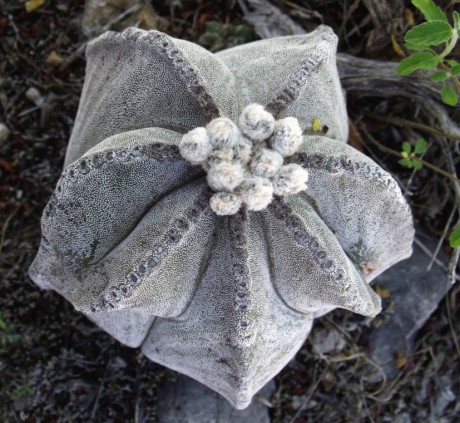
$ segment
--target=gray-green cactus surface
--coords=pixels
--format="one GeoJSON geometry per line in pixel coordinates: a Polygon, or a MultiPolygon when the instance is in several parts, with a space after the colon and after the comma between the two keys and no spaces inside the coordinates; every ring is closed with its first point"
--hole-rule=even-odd
{"type": "Polygon", "coordinates": [[[68,148],[64,171],[42,217],[42,242],[29,274],[41,288],[56,290],[103,329],[127,346],[142,347],[144,354],[152,360],[190,376],[221,393],[237,408],[246,408],[254,394],[290,361],[308,335],[313,319],[338,306],[370,317],[380,312],[380,299],[367,284],[385,269],[410,255],[413,235],[412,215],[395,181],[373,161],[347,145],[347,116],[335,62],[336,36],[323,25],[311,34],[264,40],[212,54],[197,45],[156,32],[131,28],[121,33],[108,32],[88,44],[87,73],[75,125],[68,148]],[[310,130],[315,118],[328,128],[325,135],[310,130]]]}

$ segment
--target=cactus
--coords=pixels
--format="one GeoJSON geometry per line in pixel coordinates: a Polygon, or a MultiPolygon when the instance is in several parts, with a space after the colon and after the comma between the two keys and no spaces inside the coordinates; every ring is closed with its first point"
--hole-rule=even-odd
{"type": "Polygon", "coordinates": [[[238,409],[246,407],[255,393],[288,363],[307,337],[314,318],[338,307],[373,317],[380,311],[380,299],[368,285],[378,274],[411,254],[413,224],[409,208],[393,178],[367,157],[346,144],[348,125],[344,99],[335,64],[336,37],[329,28],[322,26],[310,34],[259,41],[213,54],[194,44],[156,32],[130,28],[121,33],[107,32],[90,43],[87,50],[87,72],[78,113],[67,151],[65,169],[43,213],[41,246],[29,274],[41,288],[56,290],[93,321],[125,345],[141,348],[147,358],[190,376],[219,392],[238,409]],[[308,130],[317,118],[328,128],[326,134],[308,130]]]}

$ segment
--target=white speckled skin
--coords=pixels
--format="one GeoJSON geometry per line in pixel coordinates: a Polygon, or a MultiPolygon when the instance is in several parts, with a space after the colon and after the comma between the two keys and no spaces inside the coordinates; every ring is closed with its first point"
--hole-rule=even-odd
{"type": "Polygon", "coordinates": [[[246,407],[254,394],[288,362],[301,346],[310,330],[313,318],[338,306],[371,317],[380,311],[380,300],[367,283],[390,266],[410,255],[413,236],[412,215],[395,181],[371,160],[347,145],[347,117],[335,63],[336,38],[329,28],[321,27],[311,34],[259,41],[213,55],[198,46],[154,31],[130,29],[118,34],[110,31],[89,44],[87,74],[76,122],[68,148],[65,169],[42,217],[42,242],[29,274],[40,287],[56,290],[101,327],[125,345],[140,347],[148,358],[193,377],[224,395],[237,409],[246,407]],[[307,135],[297,152],[286,160],[308,170],[307,190],[284,198],[276,197],[265,210],[249,212],[243,207],[233,216],[217,216],[209,207],[211,192],[203,169],[182,159],[178,146],[183,134],[220,116],[236,121],[243,108],[250,103],[261,103],[278,119],[295,116],[304,129],[317,117],[329,128],[327,136],[307,135]]]}

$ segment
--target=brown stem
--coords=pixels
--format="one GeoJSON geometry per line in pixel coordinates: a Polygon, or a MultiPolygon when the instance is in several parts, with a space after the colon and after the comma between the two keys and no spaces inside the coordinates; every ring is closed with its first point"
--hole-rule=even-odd
{"type": "Polygon", "coordinates": [[[451,133],[447,133],[432,127],[416,122],[404,119],[392,117],[388,117],[372,112],[368,111],[364,111],[363,114],[372,118],[376,120],[393,124],[400,127],[409,127],[419,129],[427,133],[434,135],[440,136],[456,141],[460,141],[460,135],[456,135],[451,133]]]}
{"type": "MultiPolygon", "coordinates": [[[[366,129],[363,124],[359,124],[360,129],[372,143],[376,145],[380,150],[401,158],[404,158],[400,153],[394,150],[383,145],[374,138],[366,129]]],[[[418,159],[424,166],[448,178],[452,181],[456,183],[460,183],[460,179],[455,177],[446,171],[430,163],[420,159],[418,159]]]]}

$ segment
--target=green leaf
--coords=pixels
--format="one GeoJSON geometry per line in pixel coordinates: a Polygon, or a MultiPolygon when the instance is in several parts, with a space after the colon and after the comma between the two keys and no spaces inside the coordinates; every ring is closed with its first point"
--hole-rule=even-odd
{"type": "Polygon", "coordinates": [[[414,45],[437,45],[450,39],[452,35],[453,31],[450,25],[446,22],[439,20],[427,22],[416,26],[407,32],[405,36],[405,42],[414,45]]]}
{"type": "Polygon", "coordinates": [[[445,13],[437,6],[435,4],[432,0],[412,0],[412,4],[418,9],[419,9],[424,16],[427,21],[438,20],[447,21],[447,17],[445,13]]]}
{"type": "Polygon", "coordinates": [[[447,83],[443,83],[442,90],[441,88],[441,93],[442,99],[444,103],[451,106],[455,106],[456,105],[458,101],[458,97],[456,93],[447,83]]]}
{"type": "Polygon", "coordinates": [[[460,74],[460,65],[456,65],[451,68],[450,72],[452,75],[456,75],[460,74]]]}
{"type": "Polygon", "coordinates": [[[460,14],[456,11],[454,11],[452,17],[453,15],[454,27],[456,30],[460,29],[460,14]]]}
{"type": "Polygon", "coordinates": [[[421,154],[426,152],[427,146],[428,144],[423,138],[419,138],[416,142],[414,150],[415,155],[416,154],[421,154]]]}
{"type": "Polygon", "coordinates": [[[217,34],[221,35],[223,31],[223,27],[219,22],[215,21],[208,21],[205,26],[205,32],[208,32],[217,34]]]}
{"type": "Polygon", "coordinates": [[[452,232],[449,237],[450,246],[454,248],[460,247],[460,224],[457,224],[454,228],[452,232]]]}
{"type": "Polygon", "coordinates": [[[12,344],[17,342],[20,341],[21,337],[19,334],[8,334],[6,337],[7,343],[8,343],[12,344]]]}
{"type": "Polygon", "coordinates": [[[432,51],[431,47],[430,46],[422,45],[413,45],[409,43],[405,43],[405,45],[406,49],[414,51],[432,51]]]}
{"type": "Polygon", "coordinates": [[[434,81],[443,81],[449,78],[449,74],[447,72],[443,71],[440,71],[436,72],[431,76],[431,80],[434,81]]]}
{"type": "Polygon", "coordinates": [[[444,60],[452,67],[453,67],[460,64],[460,63],[453,59],[446,59],[448,60],[444,60]]]}
{"type": "Polygon", "coordinates": [[[0,320],[0,330],[5,330],[6,328],[6,324],[1,318],[0,320]]]}
{"type": "Polygon", "coordinates": [[[399,160],[398,163],[408,168],[412,168],[413,167],[413,163],[412,160],[403,158],[404,159],[399,160]]]}
{"type": "Polygon", "coordinates": [[[414,168],[418,170],[420,170],[422,167],[423,166],[421,161],[417,159],[414,159],[412,162],[414,168]]]}
{"type": "Polygon", "coordinates": [[[432,69],[436,67],[440,60],[440,58],[429,52],[422,53],[417,53],[410,56],[402,60],[398,66],[397,71],[399,75],[407,75],[419,69],[432,69]]]}
{"type": "Polygon", "coordinates": [[[410,153],[411,151],[411,146],[409,142],[403,142],[402,146],[402,150],[403,152],[410,153]]]}

